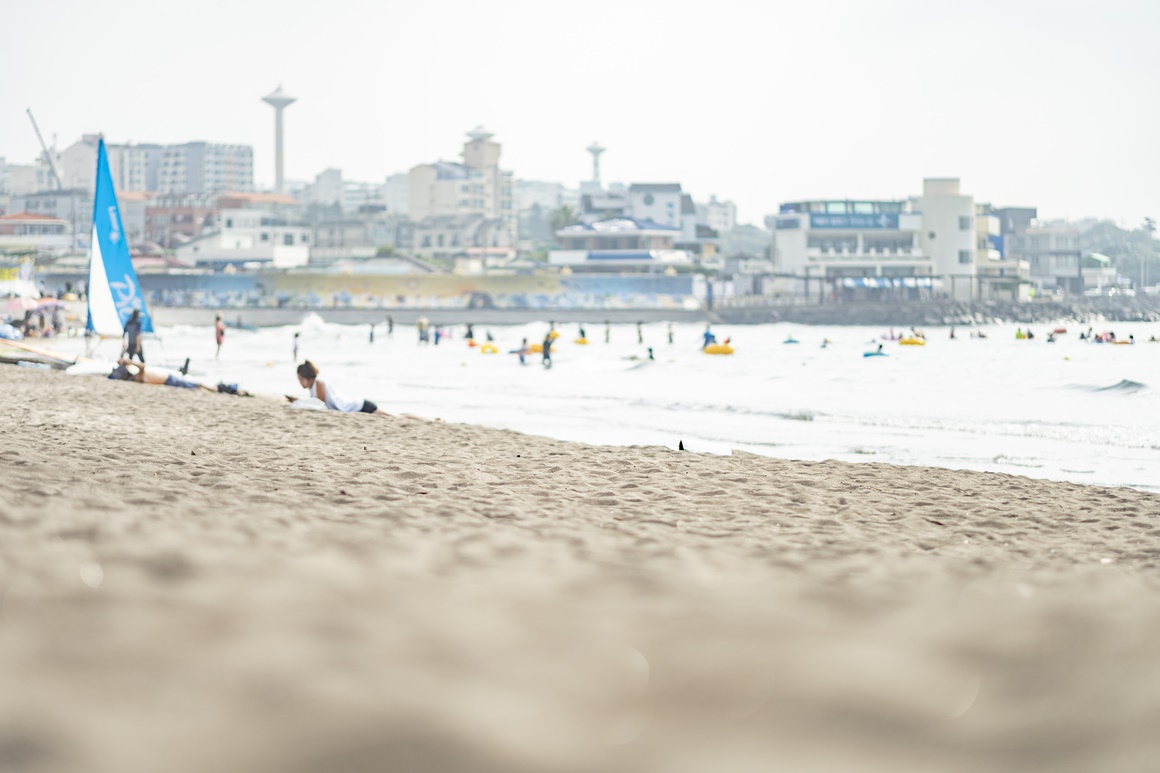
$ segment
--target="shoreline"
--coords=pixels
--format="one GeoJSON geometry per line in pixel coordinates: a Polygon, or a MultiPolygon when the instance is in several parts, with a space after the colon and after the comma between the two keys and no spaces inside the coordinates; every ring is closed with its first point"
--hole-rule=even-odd
{"type": "Polygon", "coordinates": [[[0,382],[9,398],[0,413],[0,670],[0,757],[27,771],[377,770],[501,771],[858,769],[1139,770],[1160,751],[1148,719],[1160,709],[1160,617],[1151,601],[1160,585],[1160,496],[1136,491],[931,468],[691,454],[655,447],[588,446],[475,426],[288,409],[274,402],[3,367],[0,382]]]}
{"type": "Polygon", "coordinates": [[[298,324],[307,314],[314,314],[331,324],[382,324],[390,314],[396,324],[409,325],[426,316],[433,324],[519,324],[551,320],[563,324],[598,324],[608,321],[619,324],[670,322],[696,322],[744,325],[778,322],[807,325],[905,327],[972,326],[991,324],[1039,324],[1065,320],[1080,324],[1160,321],[1160,299],[1144,299],[1131,303],[1099,299],[1070,302],[984,303],[844,303],[813,305],[739,305],[708,309],[537,309],[453,308],[345,308],[323,307],[280,308],[256,307],[190,307],[156,306],[149,310],[157,325],[204,324],[219,312],[230,322],[240,316],[244,323],[264,327],[298,324]]]}

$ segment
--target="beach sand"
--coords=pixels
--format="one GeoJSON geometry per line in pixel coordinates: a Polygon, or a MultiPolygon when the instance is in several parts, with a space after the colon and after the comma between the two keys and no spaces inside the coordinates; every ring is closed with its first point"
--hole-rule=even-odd
{"type": "Polygon", "coordinates": [[[702,455],[653,447],[595,447],[482,428],[400,418],[299,411],[268,401],[0,367],[0,771],[314,772],[319,771],[1120,771],[1155,770],[1160,754],[1160,497],[1142,492],[937,469],[702,455]]]}

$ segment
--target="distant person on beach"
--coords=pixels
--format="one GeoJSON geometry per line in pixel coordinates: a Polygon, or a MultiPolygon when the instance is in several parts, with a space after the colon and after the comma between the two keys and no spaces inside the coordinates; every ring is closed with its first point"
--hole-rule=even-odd
{"type": "Polygon", "coordinates": [[[644,342],[643,338],[642,325],[643,323],[638,321],[636,324],[636,328],[638,337],[638,344],[643,344],[644,342]]]}
{"type": "Polygon", "coordinates": [[[369,344],[373,344],[375,339],[375,327],[372,322],[369,327],[369,344]]]}
{"type": "Polygon", "coordinates": [[[522,340],[520,347],[516,352],[518,355],[521,366],[526,365],[526,356],[531,352],[528,344],[528,340],[525,336],[522,340]]]}
{"type": "Polygon", "coordinates": [[[550,369],[552,365],[551,357],[552,335],[553,330],[550,330],[545,336],[542,345],[542,364],[545,369],[550,369]]]}
{"type": "Polygon", "coordinates": [[[292,358],[295,363],[297,363],[298,356],[299,350],[299,342],[300,332],[294,332],[293,339],[292,358]]]}
{"type": "Polygon", "coordinates": [[[438,346],[443,336],[443,332],[441,327],[436,326],[434,331],[433,338],[433,342],[435,346],[438,346]]]}
{"type": "Polygon", "coordinates": [[[145,361],[141,344],[141,340],[142,324],[140,318],[140,310],[134,309],[130,317],[124,324],[124,333],[127,338],[127,342],[125,351],[127,359],[131,360],[135,357],[143,364],[145,361]]]}
{"type": "Polygon", "coordinates": [[[587,340],[586,331],[581,323],[578,330],[580,339],[587,340]]]}
{"type": "MultiPolygon", "coordinates": [[[[309,360],[297,367],[297,377],[300,384],[303,388],[309,390],[309,396],[325,404],[328,409],[344,412],[359,412],[371,414],[387,415],[385,411],[380,410],[374,403],[364,399],[348,398],[342,395],[332,386],[318,377],[319,371],[309,360]]],[[[288,401],[295,402],[299,398],[287,396],[288,401]]]]}
{"type": "Polygon", "coordinates": [[[239,389],[236,384],[219,383],[216,388],[194,381],[190,380],[156,369],[148,370],[143,363],[135,363],[128,359],[120,358],[118,364],[108,376],[109,380],[124,380],[153,385],[160,385],[188,389],[201,389],[207,391],[245,396],[250,396],[248,392],[239,389]]]}
{"type": "Polygon", "coordinates": [[[394,323],[392,315],[387,315],[386,320],[388,337],[392,337],[393,333],[394,323]]]}
{"type": "Polygon", "coordinates": [[[670,322],[667,326],[667,334],[668,342],[671,346],[674,342],[674,336],[672,323],[670,322]]]}
{"type": "Polygon", "coordinates": [[[606,344],[610,343],[610,321],[606,320],[604,324],[604,341],[606,344]]]}
{"type": "Polygon", "coordinates": [[[215,316],[215,336],[216,346],[215,359],[219,357],[221,349],[225,336],[225,326],[220,313],[215,316]]]}

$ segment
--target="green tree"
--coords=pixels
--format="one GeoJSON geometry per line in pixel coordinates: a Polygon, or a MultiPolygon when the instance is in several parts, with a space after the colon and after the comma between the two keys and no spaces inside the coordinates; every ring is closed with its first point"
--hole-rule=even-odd
{"type": "Polygon", "coordinates": [[[391,257],[396,256],[398,252],[395,246],[391,244],[379,246],[376,251],[376,257],[391,257]]]}
{"type": "Polygon", "coordinates": [[[579,222],[575,212],[571,206],[567,205],[562,205],[549,213],[549,222],[553,235],[559,230],[567,226],[575,224],[579,222]]]}

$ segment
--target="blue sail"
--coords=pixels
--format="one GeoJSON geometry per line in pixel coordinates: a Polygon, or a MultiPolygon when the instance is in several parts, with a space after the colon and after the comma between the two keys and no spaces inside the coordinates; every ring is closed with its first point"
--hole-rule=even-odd
{"type": "Polygon", "coordinates": [[[124,334],[124,324],[135,310],[140,312],[142,332],[153,332],[152,322],[145,305],[144,296],[133,268],[114,189],[103,139],[100,139],[98,149],[88,287],[88,315],[86,328],[99,334],[118,337],[124,334]]]}

